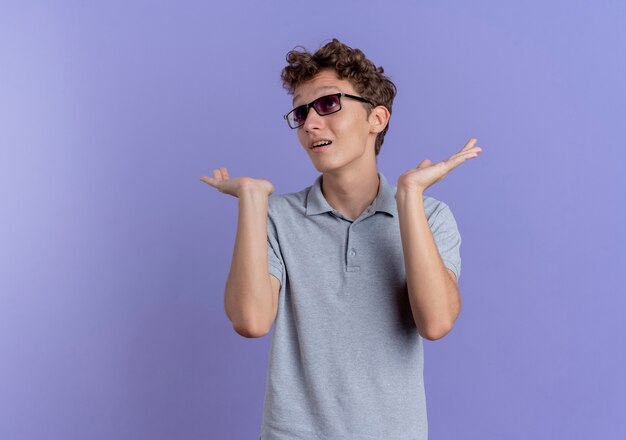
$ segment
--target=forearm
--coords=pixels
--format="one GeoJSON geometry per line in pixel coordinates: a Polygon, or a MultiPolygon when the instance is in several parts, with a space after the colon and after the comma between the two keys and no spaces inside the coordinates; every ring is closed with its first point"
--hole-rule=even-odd
{"type": "Polygon", "coordinates": [[[272,308],[271,288],[268,269],[267,242],[268,193],[251,188],[242,192],[239,197],[239,206],[237,230],[231,267],[226,285],[224,301],[226,313],[237,331],[243,333],[253,334],[264,326],[263,317],[270,316],[272,308]]]}
{"type": "Polygon", "coordinates": [[[420,334],[429,339],[439,339],[449,332],[460,311],[460,300],[457,286],[450,277],[439,253],[427,220],[424,209],[422,192],[398,187],[396,198],[407,281],[407,285],[412,314],[420,334]]]}

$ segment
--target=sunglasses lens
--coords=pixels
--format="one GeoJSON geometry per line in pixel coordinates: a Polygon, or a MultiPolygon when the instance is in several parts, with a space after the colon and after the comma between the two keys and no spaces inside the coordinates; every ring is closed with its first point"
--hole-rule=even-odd
{"type": "Polygon", "coordinates": [[[290,123],[292,127],[296,127],[304,123],[305,120],[307,116],[307,110],[306,106],[302,106],[295,109],[290,113],[289,117],[290,123]]]}
{"type": "Polygon", "coordinates": [[[332,113],[338,111],[340,108],[340,101],[339,96],[333,95],[325,96],[316,100],[313,104],[315,109],[320,115],[324,115],[332,113]]]}
{"type": "MultiPolygon", "coordinates": [[[[330,114],[339,111],[341,108],[340,97],[336,95],[330,95],[319,98],[312,103],[312,105],[317,113],[322,116],[330,114]]],[[[307,105],[303,105],[292,110],[287,117],[288,122],[291,128],[295,128],[303,125],[309,112],[309,108],[307,105]]]]}

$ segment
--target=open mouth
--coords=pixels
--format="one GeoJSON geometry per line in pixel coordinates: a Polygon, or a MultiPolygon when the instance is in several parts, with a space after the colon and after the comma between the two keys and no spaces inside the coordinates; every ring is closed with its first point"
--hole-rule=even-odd
{"type": "Polygon", "coordinates": [[[332,141],[322,141],[318,143],[317,143],[310,148],[312,149],[318,149],[330,146],[332,143],[332,141]]]}

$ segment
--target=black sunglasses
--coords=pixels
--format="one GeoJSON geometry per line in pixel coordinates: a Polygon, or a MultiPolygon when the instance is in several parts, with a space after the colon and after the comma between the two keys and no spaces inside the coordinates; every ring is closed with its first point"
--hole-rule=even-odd
{"type": "Polygon", "coordinates": [[[308,115],[310,108],[314,108],[318,115],[323,116],[338,112],[341,108],[341,97],[348,97],[375,106],[372,102],[364,98],[357,96],[344,93],[337,93],[329,95],[323,96],[308,104],[299,106],[290,111],[288,114],[284,115],[284,119],[286,119],[290,128],[294,129],[303,125],[308,115]]]}

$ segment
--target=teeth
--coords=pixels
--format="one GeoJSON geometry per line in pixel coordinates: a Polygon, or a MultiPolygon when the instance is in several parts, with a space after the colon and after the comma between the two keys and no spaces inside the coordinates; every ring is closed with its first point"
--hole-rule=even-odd
{"type": "Polygon", "coordinates": [[[318,146],[327,145],[331,143],[330,141],[324,140],[325,141],[320,141],[316,142],[311,146],[315,147],[318,146]]]}

